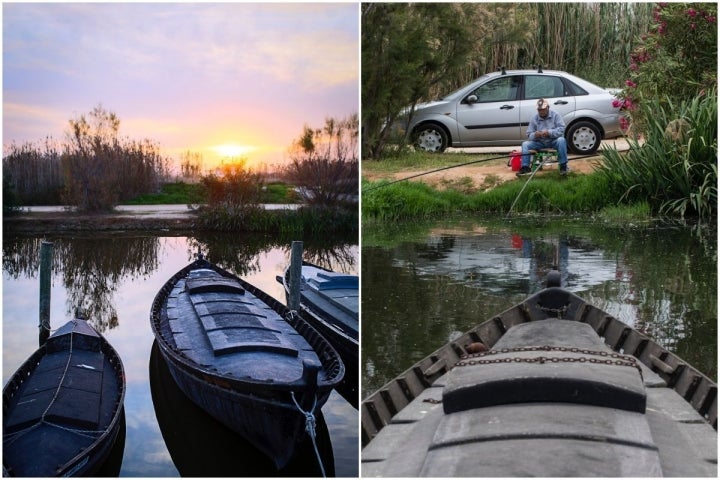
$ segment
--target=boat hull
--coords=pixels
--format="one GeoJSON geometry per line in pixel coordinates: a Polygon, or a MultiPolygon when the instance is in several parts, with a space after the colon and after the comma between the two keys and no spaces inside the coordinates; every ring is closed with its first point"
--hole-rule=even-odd
{"type": "Polygon", "coordinates": [[[3,467],[5,474],[13,476],[80,476],[97,474],[108,458],[124,426],[124,409],[125,379],[122,363],[117,353],[106,340],[83,320],[76,318],[62,327],[18,369],[3,390],[3,467]]]}
{"type": "Polygon", "coordinates": [[[177,385],[189,399],[217,420],[248,440],[275,462],[277,469],[283,468],[292,457],[299,442],[305,434],[306,420],[305,412],[319,412],[332,390],[343,377],[344,367],[337,352],[313,329],[300,318],[290,317],[284,306],[246,282],[204,260],[198,260],[171,278],[156,296],[151,315],[151,322],[159,348],[177,385]],[[182,309],[186,297],[195,295],[184,279],[202,270],[210,270],[243,289],[242,293],[234,291],[217,294],[214,290],[219,281],[199,289],[200,300],[192,298],[193,308],[182,309]],[[295,379],[292,374],[280,375],[289,362],[300,363],[300,370],[295,379]],[[215,354],[198,355],[199,343],[212,343],[215,354]],[[262,303],[262,307],[231,305],[232,298],[262,303]],[[293,342],[302,342],[302,351],[295,351],[281,331],[286,329],[293,342]],[[269,336],[282,338],[269,347],[263,343],[269,336]],[[211,313],[213,304],[222,304],[227,311],[211,313]],[[257,317],[268,318],[271,325],[266,328],[258,322],[257,317]],[[193,344],[182,344],[188,339],[178,335],[178,328],[185,337],[192,336],[193,344]],[[206,330],[190,331],[201,323],[205,326],[206,330]],[[204,335],[209,336],[204,340],[197,340],[204,335]],[[205,358],[201,364],[196,358],[205,358]]]}

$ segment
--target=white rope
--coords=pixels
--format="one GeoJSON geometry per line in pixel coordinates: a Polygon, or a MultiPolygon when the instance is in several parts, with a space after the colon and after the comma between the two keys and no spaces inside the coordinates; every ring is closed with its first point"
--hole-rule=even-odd
{"type": "Polygon", "coordinates": [[[322,475],[325,479],[326,476],[324,466],[316,444],[316,421],[313,412],[315,410],[317,402],[317,397],[314,396],[312,408],[307,412],[303,410],[295,398],[294,392],[291,391],[291,397],[296,407],[305,417],[306,422],[305,426],[305,430],[310,436],[322,475]]]}

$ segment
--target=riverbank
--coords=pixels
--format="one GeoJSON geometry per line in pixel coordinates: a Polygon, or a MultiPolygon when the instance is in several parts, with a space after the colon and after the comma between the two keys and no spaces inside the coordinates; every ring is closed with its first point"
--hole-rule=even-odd
{"type": "Polygon", "coordinates": [[[112,213],[93,214],[79,213],[60,206],[43,206],[23,207],[19,213],[3,217],[3,231],[17,233],[66,232],[77,231],[116,231],[135,230],[139,231],[160,230],[186,230],[194,228],[197,217],[194,212],[185,205],[161,205],[159,206],[120,206],[112,213]]]}
{"type": "Polygon", "coordinates": [[[238,209],[200,207],[196,210],[183,205],[161,205],[127,206],[117,207],[114,212],[98,214],[80,213],[61,207],[30,207],[3,218],[3,233],[8,234],[58,234],[80,232],[88,233],[107,232],[180,232],[197,231],[258,233],[278,236],[291,235],[307,237],[324,236],[331,234],[356,238],[359,230],[358,208],[344,208],[340,206],[334,208],[279,204],[267,204],[238,209]]]}

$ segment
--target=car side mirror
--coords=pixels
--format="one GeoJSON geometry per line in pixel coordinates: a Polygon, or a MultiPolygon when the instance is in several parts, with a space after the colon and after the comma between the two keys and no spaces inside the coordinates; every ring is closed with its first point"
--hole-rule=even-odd
{"type": "Polygon", "coordinates": [[[465,98],[466,103],[471,104],[477,103],[478,101],[478,97],[474,94],[472,94],[465,98]]]}

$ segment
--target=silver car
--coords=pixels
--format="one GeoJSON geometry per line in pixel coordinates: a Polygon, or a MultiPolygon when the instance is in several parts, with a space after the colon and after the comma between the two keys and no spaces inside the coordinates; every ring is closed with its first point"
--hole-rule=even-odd
{"type": "Polygon", "coordinates": [[[621,135],[620,120],[620,107],[612,106],[616,91],[605,89],[565,72],[539,70],[511,70],[489,73],[439,100],[417,105],[412,113],[405,112],[402,128],[411,133],[416,148],[432,152],[441,152],[450,147],[506,146],[520,145],[527,138],[526,131],[531,118],[536,112],[536,103],[539,98],[547,99],[552,109],[561,114],[566,124],[565,137],[570,151],[579,154],[590,154],[597,150],[602,139],[613,138],[621,135]]]}

